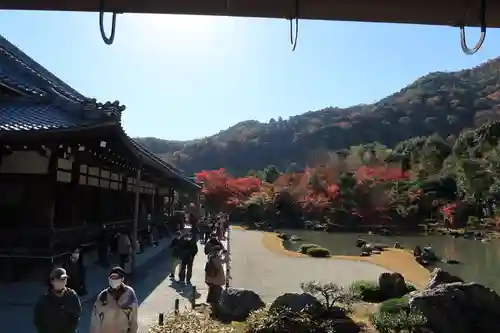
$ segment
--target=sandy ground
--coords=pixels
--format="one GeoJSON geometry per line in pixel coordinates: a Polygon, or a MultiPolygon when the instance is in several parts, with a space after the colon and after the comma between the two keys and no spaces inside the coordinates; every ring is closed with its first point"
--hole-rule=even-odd
{"type": "MultiPolygon", "coordinates": [[[[322,282],[332,282],[347,287],[355,280],[378,280],[379,275],[388,270],[372,263],[341,259],[332,259],[312,258],[305,256],[297,256],[287,255],[286,250],[278,248],[271,251],[267,243],[270,234],[257,231],[247,231],[236,228],[231,231],[231,242],[232,264],[231,269],[232,283],[233,287],[250,289],[260,294],[265,302],[271,302],[278,296],[284,293],[300,291],[300,283],[314,280],[322,282]]],[[[276,236],[273,237],[279,240],[276,236]]]]}
{"type": "MultiPolygon", "coordinates": [[[[420,265],[415,261],[412,253],[407,250],[390,248],[380,254],[369,256],[371,257],[349,256],[333,256],[328,260],[339,261],[352,261],[360,263],[367,263],[381,267],[388,271],[398,272],[402,274],[408,282],[412,283],[417,287],[421,288],[425,287],[430,277],[430,273],[427,269],[420,265]]],[[[299,258],[306,258],[310,260],[318,260],[315,258],[310,258],[307,256],[293,251],[289,251],[284,248],[282,241],[275,233],[268,233],[253,231],[262,235],[262,241],[267,250],[275,254],[286,257],[299,258]]],[[[356,278],[356,280],[365,279],[362,277],[356,278]]]]}

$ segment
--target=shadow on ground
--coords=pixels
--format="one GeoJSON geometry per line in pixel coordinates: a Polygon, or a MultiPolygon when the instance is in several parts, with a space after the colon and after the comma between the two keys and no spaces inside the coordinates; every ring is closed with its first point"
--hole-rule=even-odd
{"type": "Polygon", "coordinates": [[[194,292],[195,296],[195,300],[200,298],[201,294],[196,290],[195,289],[196,287],[190,284],[181,283],[176,281],[172,281],[170,285],[170,287],[174,289],[179,295],[186,299],[190,300],[194,292]]]}

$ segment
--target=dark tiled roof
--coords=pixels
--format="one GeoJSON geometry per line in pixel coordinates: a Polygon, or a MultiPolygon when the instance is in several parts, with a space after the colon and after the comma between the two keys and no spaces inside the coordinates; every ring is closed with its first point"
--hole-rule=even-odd
{"type": "MultiPolygon", "coordinates": [[[[78,92],[62,81],[0,35],[0,83],[17,90],[27,96],[24,100],[12,102],[0,102],[0,132],[9,131],[27,131],[65,129],[99,123],[99,117],[86,120],[83,116],[85,108],[90,107],[105,115],[110,107],[118,113],[116,126],[120,126],[121,106],[108,103],[104,105],[106,110],[102,109],[103,105],[96,103],[78,92]]],[[[135,152],[149,160],[154,167],[177,179],[181,180],[186,184],[198,188],[200,187],[194,183],[179,170],[159,158],[134,140],[125,135],[125,139],[131,143],[131,147],[135,152]]]]}
{"type": "Polygon", "coordinates": [[[81,94],[58,78],[11,43],[0,34],[0,82],[11,84],[16,88],[32,94],[38,95],[40,92],[53,95],[70,100],[76,103],[80,103],[86,100],[86,97],[81,94]]]}
{"type": "Polygon", "coordinates": [[[60,129],[74,127],[81,124],[81,120],[74,115],[52,104],[39,104],[27,101],[25,102],[20,102],[0,103],[0,131],[18,131],[39,130],[60,129]]]}

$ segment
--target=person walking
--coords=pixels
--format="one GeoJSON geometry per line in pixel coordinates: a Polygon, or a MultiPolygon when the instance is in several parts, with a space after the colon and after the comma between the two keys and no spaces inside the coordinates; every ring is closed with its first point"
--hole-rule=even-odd
{"type": "Polygon", "coordinates": [[[79,248],[74,248],[70,255],[69,260],[68,259],[64,266],[68,274],[67,287],[74,290],[79,296],[83,296],[87,293],[86,289],[85,278],[85,274],[86,272],[81,253],[79,248]]]}
{"type": "Polygon", "coordinates": [[[174,237],[171,242],[169,246],[170,247],[171,259],[171,269],[169,277],[170,279],[174,279],[176,271],[180,264],[180,255],[182,243],[181,237],[181,233],[177,230],[174,234],[174,237]]]}
{"type": "Polygon", "coordinates": [[[130,256],[132,253],[132,246],[131,241],[127,233],[123,232],[121,232],[118,237],[117,244],[117,250],[119,257],[119,266],[123,268],[125,267],[126,263],[128,263],[130,258],[130,256]]]}
{"type": "Polygon", "coordinates": [[[216,245],[211,248],[211,252],[209,253],[207,262],[205,266],[205,282],[208,287],[207,303],[211,305],[213,310],[219,303],[222,292],[223,287],[226,282],[226,275],[224,269],[224,264],[226,264],[229,258],[226,250],[220,245],[216,245]]]}
{"type": "Polygon", "coordinates": [[[179,282],[183,283],[185,282],[189,284],[191,283],[193,263],[194,259],[198,252],[198,247],[196,241],[190,233],[184,237],[181,244],[180,251],[181,266],[179,274],[179,282]]]}
{"type": "Polygon", "coordinates": [[[204,253],[207,255],[210,255],[215,247],[223,247],[223,245],[217,238],[217,236],[213,235],[207,242],[205,245],[204,249],[204,253]]]}
{"type": "Polygon", "coordinates": [[[48,289],[44,295],[39,299],[35,306],[34,313],[34,324],[38,333],[76,333],[82,310],[81,304],[78,296],[75,291],[67,287],[67,282],[68,276],[65,269],[61,268],[56,268],[50,273],[48,289]]]}
{"type": "Polygon", "coordinates": [[[90,329],[90,333],[138,333],[138,302],[136,294],[132,287],[125,284],[124,281],[126,274],[122,267],[115,267],[110,272],[108,278],[108,287],[100,292],[94,305],[91,317],[90,329]]]}

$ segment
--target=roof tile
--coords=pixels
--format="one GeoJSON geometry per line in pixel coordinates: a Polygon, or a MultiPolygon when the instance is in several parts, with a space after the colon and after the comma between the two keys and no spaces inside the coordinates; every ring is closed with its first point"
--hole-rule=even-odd
{"type": "Polygon", "coordinates": [[[8,103],[0,103],[0,131],[19,131],[38,130],[61,129],[79,126],[81,123],[80,119],[69,113],[54,105],[41,104],[37,104],[30,102],[12,102],[8,103]]]}

